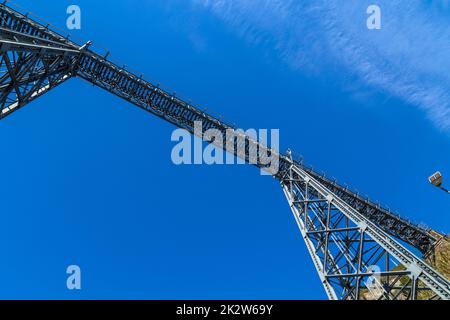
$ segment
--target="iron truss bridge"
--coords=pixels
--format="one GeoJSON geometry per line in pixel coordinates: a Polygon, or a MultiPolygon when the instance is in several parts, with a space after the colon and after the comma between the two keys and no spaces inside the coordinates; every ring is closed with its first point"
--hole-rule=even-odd
{"type": "MultiPolygon", "coordinates": [[[[353,300],[364,299],[450,299],[450,282],[409,249],[416,248],[422,255],[431,252],[440,235],[415,224],[364,198],[293,159],[290,153],[280,154],[259,143],[248,136],[244,135],[228,144],[222,142],[221,146],[233,146],[223,149],[260,168],[270,170],[258,157],[252,158],[255,150],[267,152],[278,161],[280,170],[272,174],[280,183],[321,281],[329,298],[353,300]]],[[[3,3],[0,7],[0,119],[5,118],[59,85],[73,78],[80,78],[117,96],[144,110],[194,134],[194,123],[200,120],[202,124],[202,138],[208,142],[216,143],[203,135],[208,129],[216,129],[223,133],[236,128],[170,93],[115,64],[90,49],[90,42],[80,45],[3,3]]]]}

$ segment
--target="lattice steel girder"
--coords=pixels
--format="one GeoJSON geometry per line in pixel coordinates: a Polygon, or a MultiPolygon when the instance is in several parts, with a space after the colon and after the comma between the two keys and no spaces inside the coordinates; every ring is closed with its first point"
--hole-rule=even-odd
{"type": "MultiPolygon", "coordinates": [[[[194,134],[194,121],[201,121],[203,125],[203,132],[210,129],[216,129],[224,133],[228,130],[236,128],[211,116],[190,104],[126,71],[98,56],[93,56],[86,52],[81,61],[77,74],[84,79],[166,120],[194,134]]],[[[310,170],[310,174],[314,176],[330,189],[341,196],[341,198],[368,218],[379,224],[384,230],[419,249],[423,253],[428,252],[436,240],[428,231],[398,216],[341,186],[310,170]]],[[[280,165],[280,171],[274,175],[279,178],[289,165],[289,161],[284,155],[276,154],[280,165]]],[[[266,150],[266,147],[248,137],[246,139],[249,143],[249,151],[252,146],[261,150],[266,150]]],[[[250,159],[248,153],[244,155],[231,151],[232,153],[246,160],[250,159]]],[[[258,167],[265,167],[261,162],[255,162],[258,167]]],[[[298,162],[297,166],[307,169],[298,162]]]]}
{"type": "Polygon", "coordinates": [[[0,45],[0,119],[17,110],[65,81],[74,75],[73,69],[76,64],[76,57],[71,55],[64,51],[55,52],[51,50],[25,46],[18,43],[11,43],[1,40],[0,45]]]}
{"type": "Polygon", "coordinates": [[[450,282],[416,256],[367,218],[349,205],[305,170],[291,162],[290,168],[281,179],[281,184],[294,216],[320,278],[330,299],[349,299],[353,300],[372,299],[450,299],[450,282]]]}
{"type": "Polygon", "coordinates": [[[355,209],[379,227],[393,236],[417,248],[423,253],[429,252],[433,247],[437,240],[428,230],[409,221],[403,217],[401,217],[378,205],[366,199],[345,187],[338,184],[322,175],[320,175],[308,167],[300,166],[306,171],[353,208],[355,209]]]}
{"type": "MultiPolygon", "coordinates": [[[[203,131],[210,129],[216,129],[224,133],[234,127],[210,115],[189,103],[127,71],[88,49],[87,46],[81,46],[43,25],[3,4],[0,4],[0,36],[1,42],[9,44],[17,50],[39,52],[49,52],[64,51],[66,55],[78,55],[80,64],[74,63],[68,77],[77,75],[86,80],[172,123],[193,133],[195,121],[203,121],[203,131]]],[[[383,230],[417,248],[423,253],[427,253],[433,246],[437,239],[429,231],[398,216],[346,188],[307,168],[298,162],[297,165],[307,171],[329,189],[339,195],[341,199],[372,221],[378,224],[383,230]]],[[[249,137],[245,137],[247,144],[245,154],[237,154],[236,150],[243,150],[235,147],[231,153],[246,160],[250,160],[249,151],[256,148],[266,152],[267,148],[249,137]]],[[[283,173],[289,168],[290,163],[286,156],[277,154],[280,167],[280,172],[274,175],[279,179],[283,173]]],[[[260,162],[254,161],[258,167],[268,167],[260,162]]],[[[22,105],[30,101],[22,101],[22,105]]]]}
{"type": "Polygon", "coordinates": [[[25,15],[9,7],[4,3],[0,3],[0,29],[6,31],[34,37],[38,41],[42,41],[46,40],[51,42],[52,41],[59,46],[65,45],[66,46],[75,49],[80,48],[77,44],[71,41],[66,37],[63,36],[43,25],[37,22],[25,15]]]}

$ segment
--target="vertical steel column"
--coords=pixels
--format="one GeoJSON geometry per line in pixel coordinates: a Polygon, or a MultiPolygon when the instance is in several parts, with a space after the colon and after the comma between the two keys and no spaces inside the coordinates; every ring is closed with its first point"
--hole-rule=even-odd
{"type": "Polygon", "coordinates": [[[385,299],[390,300],[421,299],[450,299],[450,283],[442,276],[362,215],[348,205],[337,196],[292,162],[291,166],[284,174],[281,180],[281,185],[318,274],[327,294],[330,299],[358,300],[363,299],[385,299]]]}

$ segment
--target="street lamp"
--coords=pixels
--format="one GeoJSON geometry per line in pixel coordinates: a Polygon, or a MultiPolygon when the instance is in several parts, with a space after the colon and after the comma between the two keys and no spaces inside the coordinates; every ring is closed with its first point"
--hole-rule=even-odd
{"type": "Polygon", "coordinates": [[[450,194],[450,191],[445,188],[442,186],[443,180],[442,174],[438,171],[436,172],[428,178],[429,182],[433,185],[439,188],[445,192],[450,194]]]}

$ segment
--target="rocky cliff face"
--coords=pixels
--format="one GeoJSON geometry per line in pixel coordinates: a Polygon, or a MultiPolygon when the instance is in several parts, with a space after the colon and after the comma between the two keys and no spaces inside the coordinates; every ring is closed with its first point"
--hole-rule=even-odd
{"type": "Polygon", "coordinates": [[[427,262],[435,268],[439,272],[450,280],[450,240],[449,235],[445,237],[441,237],[436,244],[434,248],[433,252],[429,253],[425,256],[427,262]]]}

